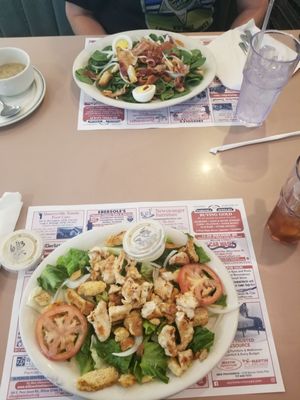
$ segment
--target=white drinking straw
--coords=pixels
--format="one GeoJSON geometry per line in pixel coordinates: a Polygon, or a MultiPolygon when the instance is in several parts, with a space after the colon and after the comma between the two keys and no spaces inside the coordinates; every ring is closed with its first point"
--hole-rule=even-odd
{"type": "Polygon", "coordinates": [[[270,16],[273,6],[275,0],[270,0],[266,13],[263,24],[261,31],[262,33],[262,37],[263,35],[264,34],[268,24],[270,16]]]}
{"type": "Polygon", "coordinates": [[[264,35],[269,21],[270,16],[274,3],[275,0],[270,0],[265,16],[263,23],[263,24],[260,35],[259,36],[258,43],[258,47],[256,48],[260,49],[263,38],[264,35]]]}

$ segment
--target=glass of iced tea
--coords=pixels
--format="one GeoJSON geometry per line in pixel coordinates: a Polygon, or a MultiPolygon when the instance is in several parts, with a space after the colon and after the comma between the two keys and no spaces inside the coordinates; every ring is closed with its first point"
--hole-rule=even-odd
{"type": "Polygon", "coordinates": [[[296,162],[296,164],[287,180],[281,190],[279,199],[267,222],[267,227],[269,228],[272,238],[279,241],[287,243],[297,243],[300,239],[300,155],[296,162]]]}

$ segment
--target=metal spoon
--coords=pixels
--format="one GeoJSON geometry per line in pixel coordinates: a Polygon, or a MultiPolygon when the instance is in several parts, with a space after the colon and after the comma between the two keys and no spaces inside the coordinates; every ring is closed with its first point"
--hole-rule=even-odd
{"type": "Polygon", "coordinates": [[[4,102],[2,98],[0,98],[0,103],[3,107],[0,113],[0,116],[10,118],[8,117],[12,117],[15,115],[20,112],[21,108],[19,105],[14,106],[8,105],[4,102]]]}

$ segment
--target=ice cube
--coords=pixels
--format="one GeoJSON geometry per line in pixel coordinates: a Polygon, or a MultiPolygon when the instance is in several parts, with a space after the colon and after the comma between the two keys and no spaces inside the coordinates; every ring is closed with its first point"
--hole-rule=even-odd
{"type": "Polygon", "coordinates": [[[268,59],[269,60],[278,60],[278,52],[276,48],[272,46],[268,45],[264,45],[264,46],[260,48],[259,52],[261,56],[268,59]]]}

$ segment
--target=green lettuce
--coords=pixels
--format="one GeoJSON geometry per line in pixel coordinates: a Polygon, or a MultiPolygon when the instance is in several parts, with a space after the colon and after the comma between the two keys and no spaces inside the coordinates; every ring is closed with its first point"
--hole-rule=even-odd
{"type": "Polygon", "coordinates": [[[70,276],[76,271],[80,269],[83,270],[85,267],[90,265],[89,260],[88,251],[86,251],[72,248],[64,255],[59,257],[57,261],[57,265],[65,267],[66,270],[68,274],[68,276],[70,276]]]}
{"type": "Polygon", "coordinates": [[[75,360],[76,360],[80,370],[80,374],[82,375],[94,369],[94,363],[93,359],[91,355],[90,347],[91,343],[91,336],[93,332],[91,325],[89,325],[89,328],[88,333],[83,344],[80,349],[80,350],[75,356],[75,360]]]}
{"type": "Polygon", "coordinates": [[[189,343],[189,348],[195,353],[201,350],[206,349],[209,351],[214,341],[214,333],[207,329],[199,326],[195,328],[193,338],[190,344],[189,343]]]}
{"type": "Polygon", "coordinates": [[[203,264],[208,262],[211,261],[210,257],[208,256],[202,247],[195,244],[194,245],[196,253],[197,254],[199,258],[199,262],[203,264]]]}
{"type": "Polygon", "coordinates": [[[168,383],[169,379],[166,374],[167,370],[167,357],[162,347],[158,343],[150,342],[145,341],[144,344],[144,352],[141,360],[140,367],[143,376],[151,376],[157,378],[165,383],[168,383]]]}
{"type": "Polygon", "coordinates": [[[103,342],[95,341],[94,348],[99,356],[108,364],[115,367],[119,372],[123,373],[128,373],[129,367],[132,357],[131,355],[124,357],[115,356],[111,353],[117,353],[121,352],[120,344],[113,339],[110,338],[103,342]]]}
{"type": "Polygon", "coordinates": [[[45,268],[42,273],[37,279],[38,283],[43,289],[52,293],[55,293],[57,290],[68,277],[69,276],[67,270],[62,266],[55,265],[57,266],[55,266],[48,264],[45,268]]]}

